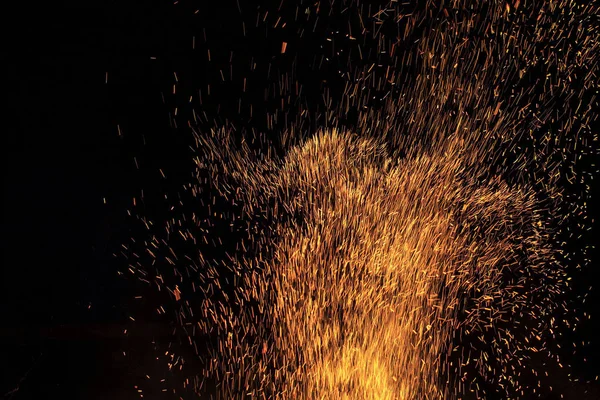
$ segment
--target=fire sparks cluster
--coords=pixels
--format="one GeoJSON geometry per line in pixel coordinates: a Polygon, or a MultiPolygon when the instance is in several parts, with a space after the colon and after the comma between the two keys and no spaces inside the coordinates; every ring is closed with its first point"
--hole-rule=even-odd
{"type": "MultiPolygon", "coordinates": [[[[323,56],[312,64],[315,70],[337,66],[342,95],[336,97],[326,88],[318,105],[305,104],[296,75],[289,70],[274,79],[264,95],[277,97],[278,110],[266,114],[267,130],[280,134],[241,135],[230,125],[205,129],[206,121],[194,113],[195,165],[192,181],[182,191],[199,206],[159,224],[140,217],[151,235],[144,243],[146,255],[131,257],[130,272],[171,296],[180,329],[196,352],[201,368],[192,387],[202,398],[361,399],[426,399],[492,395],[491,391],[511,398],[546,394],[544,371],[532,370],[527,357],[540,353],[560,364],[547,345],[570,322],[559,320],[569,277],[559,236],[567,230],[566,219],[585,212],[585,199],[565,189],[571,180],[584,181],[591,176],[576,171],[575,161],[598,147],[590,126],[597,116],[598,28],[598,7],[570,2],[427,2],[411,6],[393,1],[381,8],[342,1],[340,12],[348,14],[348,25],[323,38],[323,56]]],[[[301,38],[312,19],[329,18],[319,3],[281,13],[274,28],[288,26],[301,38]]],[[[279,52],[289,57],[297,43],[285,41],[279,52]]]]}
{"type": "MultiPolygon", "coordinates": [[[[461,147],[393,162],[379,143],[357,139],[334,131],[318,135],[303,146],[292,150],[280,166],[273,162],[255,166],[250,160],[232,158],[226,146],[212,147],[220,166],[226,165],[236,183],[222,187],[223,193],[241,189],[249,216],[265,212],[271,233],[254,232],[252,245],[263,251],[271,248],[269,260],[251,259],[231,263],[242,279],[235,303],[240,306],[220,315],[206,327],[221,326],[225,342],[213,356],[226,358],[218,379],[229,382],[225,398],[252,392],[252,397],[329,398],[372,398],[376,399],[445,397],[447,389],[440,378],[448,367],[448,355],[455,349],[447,348],[456,332],[493,329],[495,320],[518,318],[514,308],[540,314],[546,303],[528,304],[530,293],[522,289],[536,279],[554,280],[545,269],[552,260],[544,222],[540,217],[534,193],[496,180],[479,184],[465,176],[461,147]],[[261,377],[258,389],[248,377],[261,377]],[[253,340],[258,326],[260,342],[253,340]],[[251,374],[238,374],[250,368],[251,374]]],[[[493,350],[501,351],[510,337],[508,332],[496,332],[493,337],[493,350]]],[[[558,289],[560,282],[544,282],[551,285],[547,292],[558,289]]],[[[484,358],[476,360],[485,370],[484,358]]],[[[540,334],[532,329],[531,338],[540,334]]]]}

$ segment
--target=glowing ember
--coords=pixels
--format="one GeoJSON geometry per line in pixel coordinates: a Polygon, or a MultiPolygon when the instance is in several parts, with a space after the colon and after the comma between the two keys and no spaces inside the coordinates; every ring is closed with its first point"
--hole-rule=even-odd
{"type": "MultiPolygon", "coordinates": [[[[204,215],[182,214],[169,220],[159,229],[142,219],[153,236],[145,242],[148,259],[137,256],[130,271],[170,294],[182,329],[203,365],[195,386],[197,394],[214,398],[355,399],[423,399],[459,397],[472,390],[477,397],[486,397],[483,382],[514,398],[538,393],[539,387],[522,385],[520,377],[539,374],[524,362],[531,353],[550,353],[546,342],[560,331],[565,322],[557,320],[569,279],[558,237],[564,219],[584,211],[565,190],[563,180],[576,177],[572,167],[578,155],[595,145],[588,123],[596,117],[588,96],[598,68],[598,26],[588,20],[598,9],[570,3],[492,2],[483,6],[457,1],[443,7],[431,2],[408,13],[395,1],[378,11],[354,4],[347,13],[372,20],[375,32],[336,32],[322,42],[360,43],[340,74],[346,85],[338,105],[324,97],[323,127],[307,134],[304,122],[312,112],[298,104],[297,120],[284,123],[275,147],[259,134],[236,143],[233,127],[194,130],[197,153],[195,179],[185,190],[200,200],[210,194],[211,204],[201,203],[204,215]],[[377,30],[393,20],[399,37],[392,39],[377,30]],[[353,108],[358,116],[351,129],[339,120],[353,108]],[[176,241],[191,243],[199,254],[174,249],[176,241]]],[[[281,111],[295,107],[285,96],[301,92],[287,73],[280,78],[281,111]]],[[[317,5],[301,10],[308,20],[321,12],[317,5]]],[[[275,129],[278,114],[268,116],[268,127],[275,129]]],[[[290,47],[284,41],[279,52],[289,54],[290,47]]]]}

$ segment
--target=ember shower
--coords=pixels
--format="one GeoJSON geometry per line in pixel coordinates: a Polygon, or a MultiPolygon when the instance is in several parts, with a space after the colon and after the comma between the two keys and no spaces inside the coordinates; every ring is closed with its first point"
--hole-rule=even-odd
{"type": "MultiPolygon", "coordinates": [[[[598,7],[586,2],[513,1],[481,2],[465,1],[373,4],[347,0],[337,4],[306,3],[260,8],[243,33],[269,28],[293,30],[297,42],[276,49],[282,54],[299,53],[287,70],[268,66],[264,95],[266,114],[253,116],[252,104],[240,105],[256,120],[267,117],[264,132],[249,124],[243,132],[231,121],[217,122],[209,107],[210,86],[192,112],[188,125],[195,151],[189,184],[171,198],[176,211],[184,201],[188,208],[160,221],[134,211],[149,232],[125,247],[131,250],[129,271],[166,296],[158,311],[172,310],[178,332],[195,351],[199,370],[184,369],[186,383],[200,398],[363,399],[463,398],[468,392],[478,397],[530,397],[548,392],[535,377],[545,372],[531,369],[526,359],[541,352],[558,364],[549,344],[574,322],[562,306],[570,273],[563,241],[568,219],[585,217],[585,194],[569,190],[571,182],[591,180],[591,172],[576,169],[577,160],[599,149],[590,125],[597,118],[598,7]],[[297,60],[313,52],[312,70],[336,70],[339,94],[324,89],[319,99],[303,92],[302,82],[310,82],[297,60]],[[316,50],[302,48],[304,35],[335,18],[337,22],[316,50]]],[[[253,81],[239,72],[244,91],[253,81]]],[[[250,72],[261,72],[251,61],[250,72]]]]}

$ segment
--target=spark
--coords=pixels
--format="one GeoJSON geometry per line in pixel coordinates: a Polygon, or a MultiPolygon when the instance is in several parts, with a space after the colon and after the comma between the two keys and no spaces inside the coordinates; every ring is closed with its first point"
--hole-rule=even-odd
{"type": "MultiPolygon", "coordinates": [[[[269,62],[248,60],[248,74],[265,73],[266,132],[241,134],[232,123],[209,123],[208,111],[194,112],[193,130],[195,155],[192,181],[181,190],[196,205],[189,214],[179,193],[169,200],[169,217],[159,224],[139,216],[150,237],[134,240],[146,249],[128,256],[128,270],[169,297],[180,330],[203,364],[194,384],[197,394],[219,399],[411,399],[462,398],[468,391],[483,399],[490,384],[507,397],[542,396],[546,373],[532,369],[527,360],[538,353],[564,366],[550,342],[575,324],[564,300],[571,280],[563,238],[576,218],[581,229],[587,229],[585,194],[570,193],[571,182],[591,180],[592,173],[576,170],[577,160],[598,148],[589,124],[597,118],[598,24],[592,20],[599,8],[570,2],[456,2],[424,2],[419,6],[393,1],[381,8],[345,1],[338,6],[349,19],[347,30],[323,30],[322,53],[315,49],[313,69],[336,65],[344,94],[337,97],[325,85],[318,108],[311,108],[302,101],[303,85],[293,72],[282,73],[269,62]]],[[[254,30],[266,29],[273,19],[278,30],[322,31],[335,7],[318,3],[286,14],[281,8],[256,11],[254,30]]],[[[256,117],[242,95],[235,109],[250,120],[256,117]]],[[[184,360],[170,354],[169,367],[183,368],[184,360]]],[[[203,108],[211,94],[210,85],[198,97],[203,108]]],[[[193,43],[212,62],[210,49],[193,43]]],[[[246,94],[247,76],[235,84],[246,94]]],[[[228,82],[217,66],[221,79],[212,92],[228,82]]],[[[286,41],[279,51],[290,56],[286,41]]]]}

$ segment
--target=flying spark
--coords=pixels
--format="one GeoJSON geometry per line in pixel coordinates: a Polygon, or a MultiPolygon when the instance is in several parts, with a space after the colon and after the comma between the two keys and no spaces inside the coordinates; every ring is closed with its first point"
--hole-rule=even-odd
{"type": "MultiPolygon", "coordinates": [[[[236,79],[245,94],[253,80],[217,66],[219,80],[199,94],[199,108],[191,122],[196,152],[193,180],[169,200],[170,216],[160,223],[138,215],[150,235],[124,247],[131,273],[169,296],[180,331],[195,351],[202,367],[195,380],[185,382],[202,398],[327,399],[414,399],[461,398],[470,393],[486,399],[490,390],[511,398],[542,396],[550,390],[542,372],[531,368],[527,358],[540,353],[562,365],[550,342],[575,323],[563,300],[571,279],[562,236],[570,235],[567,220],[585,215],[585,195],[569,192],[569,182],[590,180],[592,173],[575,169],[580,156],[597,151],[597,138],[590,126],[597,117],[598,7],[567,1],[422,2],[418,5],[393,1],[381,8],[348,1],[335,5],[316,4],[256,11],[256,29],[292,30],[300,39],[310,31],[325,33],[320,49],[307,50],[286,38],[277,52],[286,57],[314,50],[312,70],[336,69],[341,97],[324,85],[317,106],[304,101],[310,96],[293,70],[283,72],[270,62],[252,58],[248,74],[265,74],[265,132],[240,134],[233,123],[210,123],[205,106],[218,87],[236,79]],[[335,12],[343,12],[348,23],[335,30],[326,25],[335,12]],[[197,205],[184,210],[183,201],[197,205]]],[[[242,95],[236,108],[240,115],[258,118],[252,107],[242,95]]],[[[178,368],[184,364],[171,353],[168,368],[178,368]]],[[[244,23],[244,37],[252,30],[252,23],[244,23]]],[[[212,54],[193,39],[195,49],[212,54]]]]}

